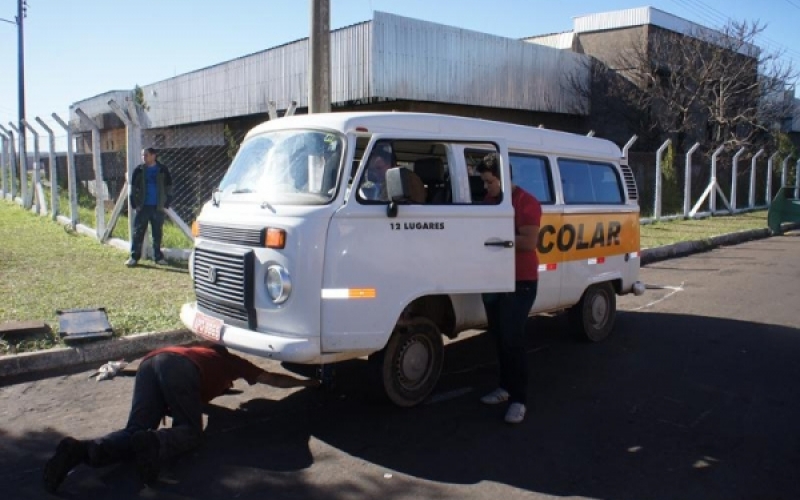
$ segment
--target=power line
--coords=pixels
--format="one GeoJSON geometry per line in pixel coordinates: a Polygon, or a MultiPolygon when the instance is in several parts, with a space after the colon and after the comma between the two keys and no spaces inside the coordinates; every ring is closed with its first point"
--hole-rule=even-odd
{"type": "MultiPolygon", "coordinates": [[[[691,11],[697,16],[705,22],[721,27],[730,24],[733,20],[724,13],[700,0],[671,0],[676,4],[691,11]]],[[[800,69],[800,52],[796,49],[788,47],[777,41],[766,36],[763,31],[754,37],[758,44],[765,48],[776,52],[789,61],[793,67],[800,69]]],[[[797,4],[793,4],[795,7],[800,8],[797,4]]],[[[786,0],[787,2],[792,3],[792,0],[786,0]]]]}
{"type": "Polygon", "coordinates": [[[795,3],[791,0],[787,0],[785,1],[794,7],[800,10],[800,5],[799,5],[795,3]]]}

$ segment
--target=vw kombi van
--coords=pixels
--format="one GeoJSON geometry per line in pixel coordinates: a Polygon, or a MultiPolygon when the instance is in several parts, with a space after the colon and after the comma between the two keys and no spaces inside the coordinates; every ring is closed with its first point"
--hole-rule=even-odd
{"type": "Polygon", "coordinates": [[[486,325],[481,293],[514,290],[514,215],[510,193],[512,181],[537,197],[544,209],[539,236],[539,291],[531,314],[566,310],[576,333],[590,341],[602,340],[613,330],[617,295],[645,291],[639,280],[639,211],[635,181],[617,146],[603,139],[517,125],[445,115],[389,112],[346,112],[284,117],[261,124],[248,133],[223,180],[194,223],[195,244],[189,264],[197,301],[183,305],[180,318],[196,335],[250,354],[293,363],[321,364],[368,356],[384,393],[396,404],[410,407],[423,401],[436,386],[444,357],[443,336],[453,338],[465,330],[486,325]],[[499,203],[484,203],[485,188],[473,166],[489,152],[500,156],[504,197],[499,203]],[[383,179],[369,168],[372,155],[381,155],[391,163],[383,179]]]}

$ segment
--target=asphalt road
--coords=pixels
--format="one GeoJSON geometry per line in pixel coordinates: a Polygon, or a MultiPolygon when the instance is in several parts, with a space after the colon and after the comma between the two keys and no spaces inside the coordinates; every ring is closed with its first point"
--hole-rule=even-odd
{"type": "MultiPolygon", "coordinates": [[[[485,337],[475,334],[447,345],[445,371],[432,402],[409,411],[378,403],[363,390],[364,361],[337,366],[337,389],[284,391],[243,383],[209,407],[206,446],[168,470],[157,489],[142,488],[129,464],[96,470],[80,467],[63,483],[60,497],[78,499],[294,499],[543,498],[558,497],[616,499],[788,499],[800,497],[796,476],[800,460],[800,405],[795,384],[800,383],[800,265],[800,234],[795,233],[649,265],[640,275],[651,288],[643,297],[620,297],[616,331],[610,339],[595,345],[577,343],[564,333],[564,317],[532,319],[528,348],[531,365],[532,408],[524,424],[512,427],[502,422],[503,408],[483,407],[476,398],[493,387],[493,363],[485,337]]],[[[48,498],[41,486],[42,466],[62,436],[96,437],[125,424],[133,380],[129,376],[98,383],[81,373],[0,387],[0,490],[4,499],[48,498]]]]}

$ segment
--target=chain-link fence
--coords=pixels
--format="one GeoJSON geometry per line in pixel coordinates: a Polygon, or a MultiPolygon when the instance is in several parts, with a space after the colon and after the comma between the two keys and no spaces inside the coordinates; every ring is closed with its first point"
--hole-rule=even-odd
{"type": "Polygon", "coordinates": [[[169,168],[173,181],[173,197],[172,208],[188,226],[195,220],[203,204],[209,200],[213,191],[219,184],[247,132],[222,125],[199,126],[175,127],[164,129],[144,130],[142,144],[143,148],[154,147],[158,152],[158,161],[169,168]]]}
{"type": "MultiPolygon", "coordinates": [[[[27,176],[22,176],[14,146],[15,134],[2,129],[0,155],[4,197],[16,199],[27,208],[38,208],[41,214],[49,213],[105,242],[110,236],[116,246],[128,248],[130,222],[127,215],[128,169],[141,162],[141,148],[154,147],[158,152],[158,161],[169,167],[173,180],[172,222],[165,224],[164,248],[189,249],[193,242],[188,229],[223,177],[252,122],[202,124],[177,127],[140,129],[134,119],[126,119],[127,129],[113,131],[101,139],[98,133],[78,135],[73,142],[70,128],[54,115],[67,132],[68,153],[49,154],[54,140],[65,138],[57,136],[49,128],[50,146],[34,153],[29,160],[27,176]],[[51,157],[55,163],[55,169],[50,169],[51,157]],[[71,150],[76,142],[78,152],[71,150]],[[104,149],[113,151],[93,153],[104,149]]],[[[665,144],[659,152],[629,152],[626,157],[637,183],[643,223],[659,219],[735,212],[768,206],[781,185],[798,186],[799,160],[770,152],[742,149],[737,151],[700,145],[691,155],[674,151],[665,144]],[[691,162],[687,177],[687,159],[691,162]]]]}

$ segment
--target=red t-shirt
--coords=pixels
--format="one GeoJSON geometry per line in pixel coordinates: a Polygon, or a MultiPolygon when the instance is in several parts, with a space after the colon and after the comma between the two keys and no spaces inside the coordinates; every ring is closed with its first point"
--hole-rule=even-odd
{"type": "MultiPolygon", "coordinates": [[[[514,218],[514,223],[515,235],[519,235],[519,228],[522,226],[533,226],[540,227],[542,211],[539,201],[532,195],[518,186],[514,186],[512,193],[512,204],[515,213],[514,218]]],[[[533,281],[538,280],[538,268],[539,262],[536,250],[528,251],[523,251],[516,247],[515,258],[515,281],[533,281]]],[[[496,203],[500,200],[487,195],[485,199],[486,202],[496,203]]]]}
{"type": "Polygon", "coordinates": [[[155,350],[147,354],[143,360],[161,353],[171,353],[183,356],[190,360],[197,366],[200,373],[200,389],[202,401],[206,403],[219,396],[232,387],[235,380],[243,377],[251,386],[257,382],[257,377],[266,371],[235,354],[220,352],[208,346],[172,346],[155,350]]]}
{"type": "MultiPolygon", "coordinates": [[[[542,211],[539,201],[532,195],[520,187],[515,186],[512,192],[512,203],[515,213],[514,220],[515,234],[519,234],[519,228],[522,226],[533,226],[540,227],[542,211]]],[[[538,268],[539,262],[536,250],[524,251],[517,248],[515,255],[515,271],[517,281],[532,281],[538,279],[538,268]]]]}

